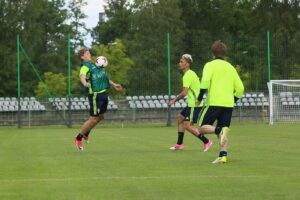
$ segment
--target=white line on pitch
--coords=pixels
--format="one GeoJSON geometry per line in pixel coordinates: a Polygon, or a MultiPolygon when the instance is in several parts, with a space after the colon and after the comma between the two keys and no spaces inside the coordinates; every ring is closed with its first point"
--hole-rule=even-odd
{"type": "Polygon", "coordinates": [[[104,180],[123,179],[143,180],[152,179],[171,179],[192,178],[264,178],[281,177],[300,176],[300,175],[269,175],[271,176],[265,175],[248,175],[242,176],[244,175],[230,176],[225,176],[227,175],[221,176],[208,176],[202,175],[204,176],[146,176],[142,177],[136,176],[128,176],[102,177],[79,178],[51,178],[31,179],[12,179],[0,180],[0,184],[2,182],[53,182],[76,181],[100,180],[104,180]]]}

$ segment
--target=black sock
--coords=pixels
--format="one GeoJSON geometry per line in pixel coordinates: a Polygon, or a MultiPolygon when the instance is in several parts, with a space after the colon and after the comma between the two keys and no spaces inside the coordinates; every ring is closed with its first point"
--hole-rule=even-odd
{"type": "Polygon", "coordinates": [[[221,133],[222,127],[216,127],[215,130],[215,134],[219,135],[221,133]]]}
{"type": "Polygon", "coordinates": [[[227,156],[227,151],[220,151],[219,156],[220,157],[227,156]]]}
{"type": "Polygon", "coordinates": [[[83,136],[79,133],[76,138],[77,140],[82,141],[83,136]]]}
{"type": "Polygon", "coordinates": [[[178,132],[178,139],[177,144],[181,145],[183,143],[184,133],[185,132],[178,132]]]}
{"type": "Polygon", "coordinates": [[[197,137],[205,144],[206,144],[210,141],[202,134],[199,134],[197,137]]]}
{"type": "Polygon", "coordinates": [[[84,135],[88,137],[88,136],[90,133],[90,131],[88,131],[88,132],[84,134],[84,135]]]}

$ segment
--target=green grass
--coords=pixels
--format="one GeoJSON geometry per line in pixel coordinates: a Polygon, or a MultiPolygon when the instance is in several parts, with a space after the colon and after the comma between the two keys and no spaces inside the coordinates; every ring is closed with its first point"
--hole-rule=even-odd
{"type": "Polygon", "coordinates": [[[122,129],[120,125],[106,126],[100,126],[91,133],[91,144],[85,145],[83,153],[76,150],[73,141],[73,137],[79,128],[68,129],[63,127],[38,127],[17,129],[13,127],[0,127],[1,142],[0,163],[0,199],[7,200],[101,200],[131,200],[135,199],[142,200],[193,200],[220,199],[224,200],[243,199],[263,200],[274,199],[300,199],[300,164],[299,157],[300,125],[279,125],[269,126],[265,124],[233,124],[230,136],[229,162],[225,164],[210,164],[218,155],[217,141],[214,135],[207,136],[215,143],[208,153],[202,152],[202,145],[198,139],[187,132],[185,138],[185,149],[181,151],[171,151],[167,149],[177,141],[176,127],[150,126],[126,126],[122,129]]]}

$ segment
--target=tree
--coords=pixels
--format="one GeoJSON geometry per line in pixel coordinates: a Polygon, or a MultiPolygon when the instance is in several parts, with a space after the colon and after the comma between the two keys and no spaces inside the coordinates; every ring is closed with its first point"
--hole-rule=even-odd
{"type": "Polygon", "coordinates": [[[183,52],[181,51],[182,45],[182,40],[184,32],[184,24],[180,19],[181,11],[178,0],[171,0],[157,1],[144,0],[142,1],[136,1],[133,7],[135,11],[131,28],[131,33],[126,39],[126,44],[129,49],[129,55],[133,58],[136,67],[130,71],[130,81],[129,94],[149,94],[166,94],[168,91],[168,77],[167,42],[167,33],[169,32],[171,36],[171,41],[172,85],[173,91],[178,91],[181,84],[181,76],[177,66],[179,57],[183,52]]]}
{"type": "Polygon", "coordinates": [[[88,31],[91,31],[86,26],[84,22],[82,22],[83,19],[87,17],[87,15],[82,12],[81,8],[86,5],[87,5],[87,2],[84,0],[73,0],[72,2],[71,0],[68,6],[70,11],[68,16],[71,20],[70,24],[72,28],[71,37],[72,37],[73,49],[75,49],[79,47],[85,46],[84,43],[84,38],[87,34],[88,31]]]}
{"type": "MultiPolygon", "coordinates": [[[[0,96],[17,96],[17,78],[16,37],[18,33],[21,39],[21,43],[30,59],[41,75],[45,72],[62,73],[67,74],[67,34],[73,30],[72,34],[74,38],[81,32],[80,28],[80,24],[72,23],[73,17],[66,8],[65,0],[16,0],[14,1],[0,0],[0,26],[1,30],[0,37],[0,58],[1,62],[0,77],[1,80],[7,80],[7,82],[0,90],[0,96]],[[71,20],[66,20],[71,18],[71,20]]],[[[38,83],[38,80],[22,53],[21,56],[21,96],[33,96],[38,83]]],[[[72,65],[76,64],[79,65],[78,59],[75,59],[76,55],[72,53],[71,58],[72,65]]],[[[74,7],[79,8],[75,6],[82,1],[72,1],[74,7]]],[[[77,47],[74,43],[72,51],[77,47]]],[[[76,11],[79,15],[81,11],[77,9],[76,11]]]]}
{"type": "Polygon", "coordinates": [[[56,96],[60,97],[62,96],[66,96],[67,84],[67,77],[60,73],[59,74],[55,74],[51,72],[46,72],[44,75],[45,80],[45,84],[44,84],[41,82],[38,83],[38,86],[35,92],[37,97],[49,97],[49,95],[50,94],[55,97],[56,96]],[[51,92],[48,94],[48,91],[51,92]]]}
{"type": "MultiPolygon", "coordinates": [[[[51,72],[45,72],[44,75],[44,83],[40,82],[39,82],[37,87],[35,90],[35,95],[38,97],[49,97],[49,93],[50,94],[54,97],[63,97],[68,96],[68,91],[67,93],[68,87],[68,80],[67,76],[61,73],[56,74],[51,72]]],[[[77,70],[72,70],[71,73],[71,92],[73,96],[77,96],[78,94],[83,95],[84,90],[83,87],[80,82],[79,75],[79,69],[77,70]]]]}
{"type": "Polygon", "coordinates": [[[93,43],[94,45],[101,44],[107,44],[112,42],[117,38],[124,38],[125,35],[128,34],[130,28],[131,20],[131,13],[132,13],[130,5],[128,0],[108,0],[107,3],[108,4],[105,8],[105,16],[109,20],[105,21],[99,21],[97,26],[93,29],[92,35],[94,39],[93,43]]]}

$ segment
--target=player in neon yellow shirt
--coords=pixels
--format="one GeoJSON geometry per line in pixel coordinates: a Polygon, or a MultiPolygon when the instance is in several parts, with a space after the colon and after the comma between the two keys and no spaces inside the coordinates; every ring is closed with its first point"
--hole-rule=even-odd
{"type": "MultiPolygon", "coordinates": [[[[173,105],[176,101],[188,95],[188,103],[187,107],[183,109],[177,117],[178,123],[178,138],[177,143],[170,148],[170,150],[179,150],[184,148],[183,141],[185,129],[186,129],[192,133],[190,130],[193,128],[193,123],[197,123],[199,114],[202,108],[203,103],[199,106],[196,104],[200,89],[200,83],[199,78],[194,71],[191,70],[190,67],[193,61],[192,56],[188,54],[184,54],[181,58],[179,64],[180,69],[184,72],[183,81],[183,89],[181,93],[174,99],[169,102],[169,106],[173,105]]],[[[197,134],[196,136],[203,141],[204,145],[204,150],[205,152],[209,149],[212,144],[212,141],[208,140],[205,136],[201,134],[197,134]]]]}
{"type": "Polygon", "coordinates": [[[208,93],[208,96],[206,100],[207,106],[204,111],[201,115],[199,122],[200,130],[199,128],[199,133],[205,134],[206,133],[214,133],[218,136],[220,148],[219,157],[211,163],[227,163],[227,157],[228,135],[234,104],[238,99],[242,97],[244,91],[244,87],[242,82],[237,72],[233,66],[228,62],[224,60],[224,58],[227,48],[225,44],[220,41],[213,42],[211,49],[212,53],[215,59],[212,61],[205,64],[202,75],[201,86],[200,95],[199,93],[198,101],[201,102],[205,93],[208,93]],[[215,128],[213,124],[217,119],[217,124],[215,128]]]}

